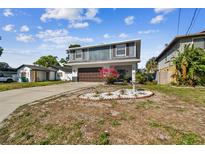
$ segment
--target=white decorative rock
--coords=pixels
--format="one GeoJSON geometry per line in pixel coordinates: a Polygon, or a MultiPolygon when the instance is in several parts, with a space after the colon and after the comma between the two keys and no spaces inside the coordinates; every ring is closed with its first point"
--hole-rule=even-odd
{"type": "Polygon", "coordinates": [[[133,99],[149,97],[153,95],[153,92],[145,90],[137,90],[133,91],[132,89],[121,89],[123,90],[119,90],[112,92],[106,92],[97,94],[95,93],[88,93],[78,96],[83,99],[94,100],[103,100],[120,99],[133,99]]]}

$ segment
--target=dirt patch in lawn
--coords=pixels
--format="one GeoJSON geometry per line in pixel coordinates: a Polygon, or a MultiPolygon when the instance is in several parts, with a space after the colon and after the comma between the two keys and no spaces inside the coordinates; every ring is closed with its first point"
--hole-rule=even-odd
{"type": "Polygon", "coordinates": [[[197,104],[197,106],[193,103],[187,103],[161,93],[155,92],[155,95],[147,99],[119,100],[112,100],[96,101],[82,100],[78,98],[79,95],[90,91],[97,91],[101,92],[117,90],[122,88],[122,86],[102,86],[94,89],[90,89],[72,94],[68,94],[58,98],[41,102],[36,104],[25,105],[17,109],[8,119],[4,121],[0,127],[0,144],[204,144],[205,134],[205,107],[197,104]]]}

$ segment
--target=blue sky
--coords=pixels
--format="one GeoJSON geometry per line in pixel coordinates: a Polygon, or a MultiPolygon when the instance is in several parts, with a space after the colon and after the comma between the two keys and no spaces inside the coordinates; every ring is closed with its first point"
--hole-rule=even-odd
{"type": "MultiPolygon", "coordinates": [[[[9,63],[10,66],[17,67],[22,64],[31,64],[41,56],[51,54],[60,58],[66,58],[66,51],[65,51],[69,44],[76,43],[83,45],[87,45],[117,41],[140,38],[142,42],[141,53],[141,62],[139,65],[140,68],[144,67],[147,60],[153,56],[157,56],[164,47],[164,43],[169,43],[177,33],[177,22],[179,9],[170,9],[165,9],[0,9],[0,35],[2,38],[0,44],[5,50],[0,60],[9,63]]],[[[187,30],[193,15],[194,9],[182,9],[179,34],[185,34],[187,30]]],[[[204,9],[201,9],[190,32],[193,33],[205,30],[205,22],[204,9]]]]}

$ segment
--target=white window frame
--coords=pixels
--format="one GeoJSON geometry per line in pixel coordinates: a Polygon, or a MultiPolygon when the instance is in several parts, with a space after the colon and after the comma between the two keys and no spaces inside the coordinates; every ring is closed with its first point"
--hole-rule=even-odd
{"type": "Polygon", "coordinates": [[[75,50],[75,59],[80,60],[78,59],[82,59],[82,50],[80,48],[79,50],[75,50]],[[79,52],[78,55],[80,52],[81,57],[79,58],[77,58],[77,52],[79,52]]]}
{"type": "MultiPolygon", "coordinates": [[[[116,45],[116,56],[118,57],[122,57],[126,56],[126,44],[118,44],[120,45],[116,45]],[[119,47],[120,46],[124,46],[124,54],[118,54],[118,50],[120,49],[118,49],[119,47]]],[[[121,50],[122,50],[122,49],[121,48],[121,50]]]]}

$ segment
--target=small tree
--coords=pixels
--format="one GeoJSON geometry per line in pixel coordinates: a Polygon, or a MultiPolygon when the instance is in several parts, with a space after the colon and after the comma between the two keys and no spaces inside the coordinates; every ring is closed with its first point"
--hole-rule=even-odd
{"type": "Polygon", "coordinates": [[[119,74],[115,68],[113,67],[109,68],[103,68],[99,70],[100,72],[100,77],[108,84],[113,84],[115,80],[119,78],[119,74]]]}
{"type": "Polygon", "coordinates": [[[59,66],[59,62],[57,61],[57,57],[56,56],[48,55],[49,56],[44,56],[40,57],[36,62],[33,63],[40,66],[47,67],[54,65],[55,66],[59,66]]]}

